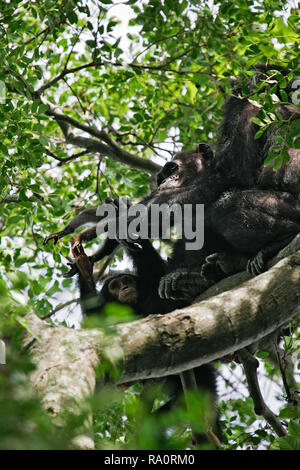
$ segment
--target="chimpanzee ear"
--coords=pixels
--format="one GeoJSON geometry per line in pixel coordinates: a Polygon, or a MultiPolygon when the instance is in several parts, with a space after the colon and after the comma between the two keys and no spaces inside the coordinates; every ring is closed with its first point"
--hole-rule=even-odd
{"type": "Polygon", "coordinates": [[[205,143],[199,143],[197,147],[197,152],[201,153],[202,156],[204,160],[208,161],[213,159],[214,157],[214,153],[209,144],[205,143]]]}

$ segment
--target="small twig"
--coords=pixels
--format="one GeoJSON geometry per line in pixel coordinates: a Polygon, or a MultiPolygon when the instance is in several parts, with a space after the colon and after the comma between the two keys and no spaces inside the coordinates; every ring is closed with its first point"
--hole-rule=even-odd
{"type": "Polygon", "coordinates": [[[59,161],[60,162],[57,166],[61,166],[66,163],[77,158],[87,154],[90,153],[88,150],[85,150],[76,154],[74,154],[68,157],[64,158],[59,157],[49,150],[47,149],[45,149],[46,154],[59,161]]]}
{"type": "Polygon", "coordinates": [[[47,83],[43,85],[37,90],[36,91],[37,95],[41,95],[44,91],[52,86],[65,77],[66,75],[74,73],[94,66],[100,66],[104,64],[101,62],[92,61],[92,62],[71,68],[71,69],[66,68],[59,74],[47,83]]]}
{"type": "Polygon", "coordinates": [[[103,160],[103,157],[100,157],[98,161],[97,169],[96,180],[96,187],[95,194],[100,200],[102,204],[103,201],[100,195],[99,190],[99,179],[100,167],[103,160]]]}
{"type": "Polygon", "coordinates": [[[100,168],[99,166],[99,171],[100,173],[105,179],[110,189],[112,197],[114,198],[118,198],[119,197],[117,193],[111,184],[109,180],[105,174],[100,168]]]}
{"type": "Polygon", "coordinates": [[[31,231],[34,243],[35,243],[37,249],[41,248],[39,247],[39,243],[35,232],[34,233],[34,228],[32,224],[31,227],[31,231]]]}
{"type": "Polygon", "coordinates": [[[76,298],[62,304],[59,304],[57,307],[47,314],[44,316],[40,318],[43,320],[47,319],[49,318],[60,310],[73,303],[77,303],[78,304],[80,300],[79,298],[76,298]]]}
{"type": "Polygon", "coordinates": [[[72,45],[63,69],[63,71],[67,70],[67,67],[69,62],[75,46],[76,45],[79,38],[81,34],[85,27],[86,26],[82,26],[76,37],[76,39],[72,45]]]}
{"type": "Polygon", "coordinates": [[[278,347],[277,341],[274,341],[275,351],[276,351],[277,359],[281,375],[282,375],[282,379],[287,398],[289,404],[291,404],[295,405],[295,401],[292,396],[287,380],[285,368],[283,364],[282,358],[278,347]]]}
{"type": "Polygon", "coordinates": [[[31,38],[24,43],[26,45],[28,45],[29,44],[40,36],[44,34],[49,34],[47,33],[51,30],[49,29],[51,28],[47,27],[45,29],[41,31],[36,35],[31,38]]]}
{"type": "Polygon", "coordinates": [[[276,433],[280,437],[285,436],[287,433],[283,427],[280,421],[276,415],[270,410],[264,401],[260,388],[257,375],[257,369],[259,364],[258,360],[251,355],[246,349],[241,349],[237,354],[242,363],[246,377],[248,385],[249,393],[254,403],[254,409],[256,414],[264,417],[264,418],[276,433]]]}
{"type": "Polygon", "coordinates": [[[63,80],[72,93],[75,97],[81,109],[84,114],[86,113],[86,109],[83,105],[79,97],[75,91],[69,83],[68,83],[66,78],[63,78],[63,80]]]}

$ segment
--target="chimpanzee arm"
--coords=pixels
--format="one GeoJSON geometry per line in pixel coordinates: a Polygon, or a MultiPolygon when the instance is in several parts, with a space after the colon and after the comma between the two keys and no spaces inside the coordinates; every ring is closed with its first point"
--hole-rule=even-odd
{"type": "MultiPolygon", "coordinates": [[[[103,259],[103,258],[112,254],[119,244],[117,240],[113,239],[106,238],[104,242],[100,248],[92,255],[88,257],[89,260],[93,263],[94,263],[103,259]]],[[[67,263],[70,268],[68,272],[64,274],[64,278],[69,278],[73,276],[79,272],[78,269],[76,262],[72,263],[67,263]]],[[[80,242],[81,245],[81,240],[76,239],[80,242]]]]}
{"type": "Polygon", "coordinates": [[[50,235],[44,239],[43,244],[46,245],[53,238],[55,245],[58,241],[58,240],[69,234],[73,233],[77,228],[89,222],[97,223],[102,217],[96,215],[97,205],[92,207],[84,210],[77,215],[65,226],[63,230],[50,235]]]}
{"type": "Polygon", "coordinates": [[[98,313],[101,308],[103,303],[100,296],[95,287],[95,283],[93,277],[93,263],[86,255],[82,246],[76,239],[72,237],[70,241],[71,246],[71,250],[78,270],[78,281],[80,293],[80,302],[83,315],[88,315],[98,313]]]}
{"type": "Polygon", "coordinates": [[[124,246],[129,257],[132,261],[137,274],[141,281],[142,285],[146,286],[156,284],[156,282],[158,286],[159,279],[165,274],[166,270],[166,263],[155,249],[152,244],[149,240],[138,240],[135,245],[129,244],[122,242],[120,243],[124,246]]]}

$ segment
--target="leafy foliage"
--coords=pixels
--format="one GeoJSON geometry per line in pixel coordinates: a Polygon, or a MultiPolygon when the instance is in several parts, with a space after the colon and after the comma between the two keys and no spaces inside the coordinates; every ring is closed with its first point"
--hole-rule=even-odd
{"type": "MultiPolygon", "coordinates": [[[[19,325],[26,326],[23,316],[31,310],[40,316],[48,315],[58,305],[75,296],[75,287],[71,280],[62,280],[68,254],[68,239],[55,247],[42,245],[43,237],[57,230],[81,207],[96,204],[107,196],[126,195],[136,200],[148,192],[149,172],[154,170],[154,161],[161,162],[174,151],[190,147],[201,141],[213,142],[221,119],[223,99],[230,91],[230,76],[248,76],[253,65],[261,63],[284,64],[297,75],[299,39],[296,30],[298,18],[297,11],[287,7],[285,1],[259,2],[225,0],[216,5],[212,2],[189,0],[152,0],[146,1],[132,0],[119,4],[112,0],[48,0],[44,2],[12,2],[0,1],[0,126],[2,138],[0,144],[0,271],[0,336],[11,335],[19,325]],[[137,166],[127,163],[131,155],[140,158],[137,166]],[[96,141],[104,146],[100,154],[92,144],[96,141]],[[149,164],[148,171],[141,171],[141,162],[149,164]],[[78,137],[89,139],[89,146],[85,146],[78,137]],[[62,113],[63,121],[57,119],[56,109],[62,113]]],[[[250,399],[244,401],[239,398],[225,401],[221,404],[227,440],[225,448],[269,446],[272,442],[272,448],[299,448],[299,416],[294,407],[282,409],[283,419],[290,419],[289,437],[277,439],[265,426],[253,432],[247,430],[256,420],[250,399]],[[248,438],[239,438],[240,433],[246,433],[248,438]]],[[[181,435],[165,442],[166,434],[155,441],[151,416],[142,420],[140,438],[133,443],[131,433],[137,418],[137,411],[132,412],[140,393],[134,390],[117,400],[114,413],[101,414],[95,424],[95,431],[103,434],[108,430],[107,446],[126,444],[146,448],[184,446],[181,435]],[[128,421],[120,419],[120,409],[128,421]]],[[[285,79],[278,73],[272,90],[251,97],[261,108],[256,122],[260,127],[256,139],[269,126],[279,125],[278,145],[274,145],[265,164],[275,161],[276,169],[287,159],[286,145],[299,148],[300,122],[287,123],[275,110],[279,102],[286,103],[285,79]],[[279,88],[281,100],[274,94],[279,88]]],[[[40,423],[35,402],[28,408],[12,394],[10,407],[13,424],[1,440],[6,448],[60,447],[55,436],[43,432],[52,425],[40,423]],[[37,441],[31,442],[21,421],[25,408],[36,429],[37,441]],[[22,427],[21,435],[17,424],[22,427]]],[[[299,343],[296,338],[291,344],[289,352],[295,356],[299,343]]],[[[63,312],[66,319],[74,307],[72,302],[63,312]]],[[[14,387],[14,376],[7,375],[8,387],[14,387]]],[[[175,411],[165,429],[174,424],[177,416],[175,411]]],[[[268,375],[275,381],[274,369],[269,365],[268,375]]],[[[299,103],[296,84],[293,97],[295,104],[299,103]]],[[[22,369],[18,362],[13,364],[16,369],[22,369]]],[[[2,411],[10,401],[6,397],[2,411]]],[[[114,265],[122,258],[118,253],[114,265]]]]}

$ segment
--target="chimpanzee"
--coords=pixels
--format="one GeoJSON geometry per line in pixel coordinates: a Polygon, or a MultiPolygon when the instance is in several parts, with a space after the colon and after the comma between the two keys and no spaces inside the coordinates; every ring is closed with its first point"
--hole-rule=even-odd
{"type": "MultiPolygon", "coordinates": [[[[134,264],[135,273],[120,273],[109,276],[105,281],[99,294],[96,290],[93,278],[93,262],[87,257],[81,244],[77,239],[71,237],[71,249],[78,271],[78,277],[82,310],[84,315],[95,314],[101,314],[101,309],[109,302],[114,302],[132,307],[137,314],[144,317],[150,314],[159,313],[163,314],[187,305],[187,301],[174,301],[160,298],[158,294],[158,287],[159,279],[165,271],[165,263],[148,240],[139,240],[140,249],[133,249],[131,245],[125,245],[127,252],[134,264]]],[[[195,380],[197,388],[207,393],[212,402],[212,413],[210,426],[213,432],[209,432],[209,436],[216,444],[221,437],[220,425],[216,408],[217,395],[215,370],[212,365],[207,364],[179,375],[168,376],[165,380],[165,386],[172,399],[164,406],[164,410],[169,409],[170,405],[175,402],[182,390],[182,385],[190,385],[190,377],[195,380]]],[[[197,445],[208,440],[204,434],[194,433],[197,445]]]]}
{"type": "MultiPolygon", "coordinates": [[[[245,83],[240,79],[236,80],[233,87],[233,94],[225,101],[223,122],[220,129],[216,152],[216,167],[225,175],[232,180],[232,187],[252,189],[255,185],[263,189],[273,189],[285,191],[300,195],[300,150],[294,149],[287,149],[290,157],[289,163],[284,161],[279,171],[274,172],[272,163],[265,168],[263,164],[272,145],[277,144],[278,126],[271,124],[267,127],[260,138],[254,139],[255,135],[260,128],[257,124],[251,121],[252,117],[257,117],[260,109],[246,98],[240,98],[242,84],[252,93],[258,89],[258,93],[265,92],[267,88],[274,87],[274,75],[276,78],[276,72],[280,72],[281,76],[286,77],[291,72],[282,66],[268,65],[260,65],[255,67],[256,73],[245,83]]],[[[296,119],[300,119],[300,112],[292,105],[277,105],[274,112],[281,114],[283,119],[290,122],[296,119]]],[[[288,95],[292,90],[292,81],[286,80],[285,90],[288,95]]],[[[276,89],[273,93],[277,93],[276,89]]]]}
{"type": "MultiPolygon", "coordinates": [[[[248,270],[256,274],[263,271],[265,262],[274,252],[277,245],[279,250],[298,230],[298,202],[287,195],[273,192],[246,192],[239,189],[250,187],[260,182],[263,188],[267,187],[285,190],[299,194],[299,152],[291,151],[291,160],[281,170],[279,175],[263,169],[263,161],[276,133],[275,129],[265,132],[260,139],[255,140],[254,136],[258,128],[250,119],[258,113],[258,108],[247,100],[232,96],[227,102],[225,109],[225,117],[221,130],[216,159],[207,144],[200,144],[194,151],[178,152],[172,161],[167,163],[157,176],[158,188],[142,201],[151,210],[152,205],[166,203],[170,206],[174,203],[183,204],[205,204],[205,243],[203,249],[187,251],[185,247],[186,239],[178,240],[168,266],[169,274],[161,280],[160,295],[172,298],[177,290],[176,298],[182,294],[180,285],[184,285],[185,298],[187,294],[186,287],[190,286],[189,297],[193,297],[207,286],[199,272],[207,256],[220,252],[229,251],[238,253],[236,259],[241,255],[249,257],[248,270]],[[284,228],[276,217],[290,218],[283,212],[288,206],[291,210],[293,219],[296,224],[290,223],[284,228]],[[215,222],[214,217],[216,208],[222,222],[215,222]],[[264,231],[270,221],[274,232],[264,231]],[[237,235],[240,241],[244,235],[248,245],[235,239],[237,235]],[[272,205],[271,216],[267,214],[272,205]],[[265,208],[261,202],[268,202],[265,208]],[[246,218],[249,227],[244,226],[246,218]]],[[[76,218],[63,231],[46,238],[45,243],[52,238],[56,241],[61,237],[73,230],[76,218]]],[[[262,66],[252,80],[262,80],[269,67],[262,66]]],[[[95,237],[97,231],[93,228],[81,234],[82,239],[95,237]]],[[[290,120],[297,116],[287,108],[279,108],[290,120]]],[[[117,241],[112,241],[103,247],[104,251],[116,245],[117,241]]],[[[287,73],[282,67],[272,67],[287,73]]],[[[86,215],[95,218],[95,213],[86,215]]],[[[214,258],[210,258],[210,266],[214,258]]],[[[103,254],[102,248],[99,257],[103,254]]]]}
{"type": "Polygon", "coordinates": [[[242,191],[238,190],[225,191],[217,197],[208,197],[218,188],[216,183],[214,189],[208,175],[197,178],[199,184],[198,203],[202,200],[205,204],[204,231],[204,247],[197,251],[185,249],[186,239],[177,240],[173,254],[168,263],[168,273],[160,281],[159,292],[162,297],[169,298],[193,298],[203,291],[204,279],[216,281],[225,276],[245,269],[254,274],[259,274],[264,270],[266,262],[288,243],[300,230],[300,199],[286,192],[269,191],[256,189],[242,191]],[[231,266],[216,258],[215,253],[226,252],[231,254],[231,266]]]}
{"type": "MultiPolygon", "coordinates": [[[[224,117],[217,146],[216,156],[211,164],[208,172],[204,172],[205,181],[199,176],[198,183],[201,193],[207,196],[203,201],[207,206],[213,198],[218,206],[218,197],[223,191],[235,189],[252,188],[268,189],[285,191],[299,197],[300,191],[300,151],[295,149],[287,149],[290,157],[289,162],[284,162],[276,173],[273,169],[273,165],[262,166],[271,146],[275,143],[278,132],[278,126],[269,125],[259,140],[254,137],[259,128],[250,118],[258,116],[259,109],[246,98],[240,98],[241,86],[241,80],[237,80],[232,95],[228,98],[225,104],[224,117]]],[[[264,270],[265,262],[281,248],[290,241],[291,237],[287,226],[287,233],[282,233],[278,241],[274,231],[274,238],[263,237],[269,245],[261,245],[257,254],[253,259],[247,260],[249,253],[250,245],[244,250],[241,243],[238,251],[220,252],[225,245],[220,242],[220,248],[203,262],[203,255],[208,251],[207,238],[205,244],[206,250],[202,251],[199,261],[202,277],[216,281],[220,278],[246,268],[251,274],[259,274],[264,270]]],[[[198,268],[193,275],[190,269],[184,270],[178,270],[178,266],[186,264],[182,258],[188,258],[188,254],[182,247],[182,243],[178,243],[173,260],[173,267],[174,271],[161,280],[160,295],[173,296],[169,286],[173,285],[172,291],[181,291],[184,287],[189,289],[189,296],[195,290],[192,286],[195,275],[203,286],[203,281],[198,274],[198,268]]],[[[262,215],[259,200],[263,194],[258,192],[254,198],[252,193],[239,193],[245,203],[243,209],[236,206],[236,198],[230,190],[226,195],[226,204],[222,204],[222,218],[225,222],[231,208],[235,206],[234,213],[241,212],[237,215],[241,221],[242,210],[248,211],[247,200],[258,211],[257,215],[262,215]]],[[[281,66],[256,66],[257,71],[250,79],[247,84],[251,91],[255,90],[253,85],[259,84],[261,93],[270,82],[269,76],[277,70],[285,77],[290,72],[281,66]]],[[[300,114],[295,107],[279,105],[276,110],[289,122],[300,118],[300,114]]],[[[255,234],[257,229],[258,240],[267,223],[267,217],[264,216],[262,225],[258,226],[260,218],[256,221],[248,214],[252,222],[249,227],[255,234]]],[[[277,202],[277,215],[273,210],[273,217],[279,217],[287,201],[297,210],[297,202],[287,196],[283,205],[280,196],[277,202]]],[[[226,231],[234,235],[233,226],[228,218],[226,231]]],[[[273,191],[269,202],[274,206],[277,196],[273,191]]],[[[174,165],[169,167],[165,166],[169,173],[177,171],[174,165]]],[[[286,93],[291,92],[291,83],[287,82],[286,93]]],[[[241,231],[238,227],[236,232],[242,237],[241,231]]],[[[229,234],[229,244],[234,245],[229,234]]],[[[217,234],[209,230],[208,234],[217,234]]],[[[213,230],[213,224],[209,227],[213,230]]]]}
{"type": "MultiPolygon", "coordinates": [[[[218,176],[222,175],[229,188],[258,188],[285,191],[299,197],[300,191],[300,149],[288,149],[290,160],[282,163],[280,170],[274,171],[273,164],[262,166],[271,146],[276,143],[276,137],[278,133],[278,126],[270,124],[261,137],[256,140],[254,136],[259,129],[258,125],[252,122],[250,118],[258,116],[259,108],[253,104],[246,98],[240,98],[242,81],[236,79],[233,90],[233,95],[226,100],[223,121],[220,132],[214,163],[211,167],[210,171],[218,176]]],[[[206,262],[202,265],[201,272],[204,277],[215,281],[223,277],[245,269],[254,275],[263,272],[266,260],[291,240],[291,236],[287,235],[285,244],[284,237],[280,240],[277,249],[275,239],[273,244],[264,247],[263,251],[259,251],[253,260],[249,260],[244,256],[235,252],[217,252],[207,257],[206,262]]],[[[267,86],[274,87],[274,82],[272,78],[278,70],[284,77],[290,73],[285,67],[269,65],[256,66],[256,72],[246,84],[252,93],[259,84],[260,92],[265,91],[267,86]]],[[[300,118],[300,113],[292,106],[281,105],[276,107],[276,112],[280,113],[285,120],[291,122],[300,118]]],[[[192,275],[185,277],[181,276],[181,283],[190,284],[192,275]]],[[[292,89],[291,82],[286,81],[285,92],[290,93],[292,89]]],[[[176,279],[176,273],[170,276],[176,279]]],[[[279,215],[284,207],[279,208],[279,215]]],[[[230,203],[227,198],[228,203],[227,207],[230,208],[230,203]]],[[[253,229],[258,225],[254,224],[253,229]]]]}
{"type": "MultiPolygon", "coordinates": [[[[204,245],[202,249],[192,250],[186,250],[186,237],[177,240],[171,257],[167,265],[167,274],[162,277],[159,288],[160,295],[166,298],[186,298],[193,299],[198,294],[209,286],[205,279],[200,275],[202,266],[209,255],[220,252],[233,252],[249,259],[249,271],[256,273],[263,271],[265,262],[300,231],[300,201],[297,197],[284,192],[269,191],[257,189],[247,190],[228,190],[228,182],[220,169],[216,169],[214,156],[206,144],[200,144],[194,151],[178,152],[172,161],[167,163],[157,175],[158,188],[142,201],[150,209],[155,204],[167,203],[170,207],[173,203],[198,205],[205,204],[204,231],[204,245]]],[[[101,252],[110,250],[119,244],[117,240],[108,240],[108,247],[101,248],[101,252]]],[[[51,238],[58,239],[67,232],[66,229],[49,237],[46,241],[51,238]]],[[[68,225],[74,227],[75,219],[68,225]]]]}

